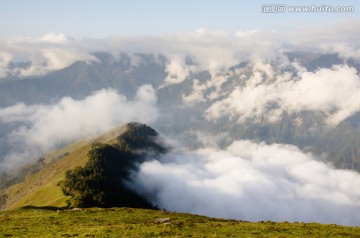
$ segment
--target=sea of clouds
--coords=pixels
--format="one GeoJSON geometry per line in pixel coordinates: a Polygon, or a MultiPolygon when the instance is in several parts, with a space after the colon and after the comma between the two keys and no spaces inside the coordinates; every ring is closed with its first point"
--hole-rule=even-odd
{"type": "Polygon", "coordinates": [[[329,165],[319,161],[310,154],[302,152],[299,148],[290,145],[257,143],[250,141],[234,141],[230,146],[223,150],[210,147],[206,147],[192,151],[186,150],[176,150],[162,157],[151,160],[142,164],[137,173],[133,174],[131,185],[141,194],[149,198],[152,203],[162,209],[179,212],[187,212],[216,217],[255,221],[275,221],[335,223],[345,225],[360,225],[360,192],[358,188],[360,184],[360,174],[354,171],[336,169],[329,165]]]}
{"type": "MultiPolygon", "coordinates": [[[[22,101],[0,109],[0,126],[12,128],[10,132],[3,133],[0,141],[9,148],[0,165],[0,171],[4,171],[17,165],[34,160],[45,153],[77,140],[102,133],[112,128],[131,121],[137,121],[149,124],[154,123],[165,114],[158,108],[157,93],[159,89],[191,80],[192,90],[182,96],[184,106],[196,107],[197,103],[208,102],[209,106],[203,113],[204,119],[215,122],[223,117],[234,119],[239,124],[248,119],[266,116],[269,122],[280,120],[282,112],[296,113],[305,110],[322,112],[328,125],[334,127],[360,110],[360,77],[357,69],[347,64],[348,59],[360,59],[359,35],[360,21],[353,20],[330,24],[325,27],[297,28],[286,32],[255,30],[232,33],[202,29],[188,33],[159,36],[127,37],[111,37],[104,39],[74,39],[61,34],[52,33],[36,38],[27,37],[0,41],[0,80],[29,80],[66,67],[77,61],[85,61],[91,64],[98,61],[93,52],[104,51],[113,53],[116,58],[121,51],[130,54],[134,65],[138,65],[140,59],[136,57],[136,53],[163,55],[167,58],[165,69],[167,75],[160,86],[142,85],[131,100],[110,88],[103,89],[77,100],[66,97],[49,104],[29,105],[22,101]],[[298,62],[289,60],[285,53],[298,51],[325,54],[337,54],[343,62],[330,68],[321,68],[309,71],[298,62]],[[208,70],[211,77],[205,82],[189,76],[208,70]],[[222,87],[230,80],[234,80],[240,84],[225,92],[222,87]],[[228,72],[228,68],[245,61],[249,67],[228,72]],[[16,62],[32,62],[26,67],[17,65],[16,62]],[[18,79],[6,79],[8,75],[18,79]]],[[[360,174],[354,171],[340,170],[321,162],[309,154],[292,145],[270,144],[241,140],[222,150],[214,143],[205,145],[195,150],[180,149],[156,159],[151,159],[140,166],[138,172],[133,174],[131,184],[138,192],[147,196],[158,207],[167,210],[246,220],[300,221],[360,225],[360,174]]],[[[216,141],[216,138],[201,138],[205,141],[216,141]]]]}

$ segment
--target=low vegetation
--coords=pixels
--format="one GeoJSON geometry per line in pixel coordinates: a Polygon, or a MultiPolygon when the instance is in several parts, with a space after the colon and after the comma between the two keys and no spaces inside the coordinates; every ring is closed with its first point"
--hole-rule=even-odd
{"type": "Polygon", "coordinates": [[[359,237],[360,231],[360,227],[348,227],[333,225],[323,225],[315,223],[290,223],[260,222],[254,223],[250,222],[210,218],[187,214],[174,213],[156,210],[123,208],[94,208],[56,211],[50,208],[42,209],[32,207],[27,209],[13,210],[0,213],[0,237],[47,237],[271,237],[277,238],[285,237],[359,237]]]}

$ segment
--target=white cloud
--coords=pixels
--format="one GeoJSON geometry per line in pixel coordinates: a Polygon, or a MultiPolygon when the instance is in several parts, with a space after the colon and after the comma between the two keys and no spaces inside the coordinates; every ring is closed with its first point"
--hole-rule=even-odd
{"type": "Polygon", "coordinates": [[[65,36],[62,34],[51,33],[39,38],[21,38],[13,40],[0,41],[0,46],[4,49],[6,49],[8,62],[4,65],[0,63],[0,71],[4,71],[10,61],[16,62],[20,61],[31,62],[30,66],[25,68],[21,67],[17,68],[16,67],[11,69],[7,68],[6,74],[0,75],[0,77],[4,77],[10,74],[21,77],[25,77],[37,75],[43,75],[52,71],[62,69],[77,61],[84,61],[88,62],[92,61],[96,61],[96,58],[89,53],[89,49],[83,49],[78,41],[65,36]]]}
{"type": "Polygon", "coordinates": [[[245,76],[241,71],[237,79],[239,84],[245,80],[245,85],[236,87],[225,99],[215,101],[206,111],[206,117],[210,120],[216,119],[227,116],[242,123],[245,120],[251,118],[266,118],[270,121],[274,121],[278,120],[284,111],[291,113],[307,110],[324,112],[327,116],[327,121],[328,125],[335,126],[348,117],[360,110],[360,77],[355,69],[345,65],[337,65],[330,69],[322,68],[314,72],[297,72],[298,75],[288,71],[283,72],[273,68],[270,64],[264,64],[257,62],[251,67],[252,74],[245,76]]]}
{"type": "Polygon", "coordinates": [[[310,110],[316,110],[324,112],[328,115],[328,123],[331,125],[336,125],[356,112],[360,110],[360,78],[355,69],[342,65],[335,66],[331,69],[321,69],[313,73],[303,73],[300,80],[292,83],[281,96],[282,104],[285,110],[291,111],[310,110]]]}
{"type": "Polygon", "coordinates": [[[291,30],[285,33],[284,34],[284,38],[291,39],[292,44],[292,48],[296,48],[298,50],[308,49],[311,52],[333,53],[337,53],[345,59],[351,57],[360,58],[359,43],[357,37],[359,33],[360,25],[360,19],[351,19],[343,20],[324,25],[315,25],[312,27],[295,27],[291,30]]]}
{"type": "Polygon", "coordinates": [[[360,184],[360,174],[352,171],[336,170],[325,164],[315,160],[311,155],[301,152],[297,147],[279,144],[267,145],[262,143],[258,144],[248,141],[236,141],[225,150],[206,148],[188,152],[174,152],[161,158],[160,161],[154,160],[142,164],[138,173],[133,176],[133,184],[139,192],[149,196],[154,204],[163,209],[171,211],[195,213],[215,217],[220,217],[254,221],[266,220],[281,221],[296,221],[330,223],[334,223],[346,225],[360,225],[360,193],[357,188],[360,184]]]}
{"type": "Polygon", "coordinates": [[[65,43],[71,40],[71,38],[67,37],[63,34],[60,33],[60,34],[55,33],[51,32],[53,33],[49,33],[39,38],[39,40],[43,42],[48,43],[60,44],[65,43]]]}
{"type": "Polygon", "coordinates": [[[193,105],[195,103],[201,102],[205,102],[206,100],[203,94],[205,92],[203,91],[207,89],[206,85],[200,83],[198,79],[194,79],[193,82],[192,88],[192,92],[188,95],[183,94],[182,97],[182,99],[185,104],[189,104],[193,105]]]}
{"type": "Polygon", "coordinates": [[[53,47],[45,48],[41,50],[32,58],[29,59],[32,63],[30,67],[20,69],[18,72],[21,77],[24,77],[36,75],[43,75],[52,71],[62,69],[68,66],[77,61],[85,61],[87,62],[96,61],[95,57],[88,54],[79,52],[80,51],[53,47]]]}
{"type": "Polygon", "coordinates": [[[6,52],[0,52],[0,78],[3,77],[4,77],[9,73],[10,69],[8,69],[9,62],[10,63],[13,59],[13,58],[11,54],[6,52]]]}
{"type": "Polygon", "coordinates": [[[176,57],[170,59],[170,61],[166,66],[166,71],[168,74],[164,81],[164,86],[170,85],[173,84],[178,84],[182,82],[187,78],[191,71],[192,66],[186,65],[185,60],[184,58],[176,57]]]}
{"type": "Polygon", "coordinates": [[[153,123],[159,115],[156,106],[156,97],[154,89],[148,85],[140,87],[133,102],[112,89],[104,89],[96,92],[82,100],[76,100],[67,97],[60,100],[58,103],[50,105],[34,105],[28,106],[23,104],[19,104],[9,107],[0,109],[0,123],[13,123],[17,122],[21,124],[6,137],[12,149],[5,157],[1,167],[10,167],[17,164],[30,161],[57,147],[86,137],[98,135],[99,134],[128,122],[135,121],[146,123],[153,123]]]}
{"type": "Polygon", "coordinates": [[[254,35],[255,35],[261,31],[257,29],[253,29],[255,30],[244,31],[240,31],[236,32],[236,34],[235,35],[240,38],[244,38],[251,37],[254,35]]]}
{"type": "Polygon", "coordinates": [[[161,54],[167,56],[170,62],[167,68],[169,75],[164,79],[166,84],[182,82],[191,71],[209,70],[213,76],[220,71],[244,61],[261,61],[266,62],[276,59],[286,60],[282,53],[286,51],[293,50],[326,53],[338,53],[345,59],[351,57],[360,57],[359,52],[358,31],[359,19],[329,24],[324,26],[315,26],[311,28],[294,27],[293,30],[281,31],[269,31],[259,30],[239,31],[234,34],[223,31],[213,31],[202,28],[192,32],[179,34],[171,34],[160,36],[120,37],[115,36],[104,39],[73,39],[60,33],[49,33],[43,36],[35,38],[28,37],[9,40],[1,40],[0,45],[3,50],[12,54],[29,60],[38,68],[42,65],[43,69],[30,70],[22,76],[42,73],[63,68],[78,60],[92,61],[96,59],[90,57],[88,52],[103,51],[112,52],[116,57],[120,52],[131,53],[152,53],[156,55],[161,54]],[[196,63],[196,67],[190,68],[184,62],[185,57],[190,57],[196,63]],[[51,53],[54,57],[45,52],[53,49],[57,52],[51,53]],[[63,58],[65,62],[60,63],[63,58]],[[63,49],[64,53],[60,54],[63,49]]]}

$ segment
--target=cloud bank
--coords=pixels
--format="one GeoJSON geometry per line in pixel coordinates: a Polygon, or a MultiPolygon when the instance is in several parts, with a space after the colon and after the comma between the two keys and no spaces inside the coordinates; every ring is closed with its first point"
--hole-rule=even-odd
{"type": "Polygon", "coordinates": [[[76,100],[67,97],[62,99],[57,103],[49,105],[26,105],[21,103],[10,107],[0,109],[0,124],[17,125],[13,131],[9,134],[4,136],[6,138],[5,142],[10,146],[10,151],[5,157],[1,165],[1,169],[5,169],[21,163],[27,163],[41,156],[46,152],[80,139],[97,135],[128,122],[135,121],[146,123],[151,123],[155,121],[158,116],[158,110],[156,106],[156,97],[154,89],[149,85],[144,85],[138,89],[137,93],[134,100],[130,100],[113,89],[105,89],[95,92],[82,100],[76,100]]]}
{"type": "Polygon", "coordinates": [[[167,56],[169,60],[167,64],[168,76],[165,83],[169,84],[181,82],[188,73],[204,70],[209,70],[212,74],[237,64],[245,60],[259,61],[283,58],[282,53],[288,51],[293,51],[297,50],[324,53],[337,53],[344,58],[354,57],[359,59],[360,55],[358,36],[360,21],[355,19],[306,29],[293,27],[294,29],[265,31],[257,29],[232,33],[221,31],[208,30],[203,28],[187,33],[158,36],[124,37],[114,36],[103,39],[74,39],[59,33],[50,33],[37,38],[27,37],[0,41],[0,67],[1,77],[8,74],[13,74],[23,77],[43,74],[66,67],[79,60],[92,62],[97,60],[90,52],[102,51],[111,52],[117,56],[120,52],[131,53],[144,53],[159,54],[167,56]],[[16,61],[31,61],[32,65],[25,69],[9,69],[7,61],[1,59],[5,53],[16,61]],[[187,56],[192,59],[196,67],[190,67],[184,63],[187,56]]]}
{"type": "Polygon", "coordinates": [[[245,74],[249,69],[240,70],[237,72],[238,84],[224,99],[217,100],[206,110],[205,115],[208,120],[218,119],[222,117],[228,117],[241,123],[250,118],[267,118],[269,122],[280,120],[282,112],[295,113],[306,110],[313,111],[320,111],[326,114],[327,125],[335,126],[348,117],[360,110],[360,77],[356,69],[345,65],[337,65],[332,68],[321,68],[314,72],[308,72],[304,69],[287,71],[282,71],[281,68],[258,62],[251,67],[251,74],[245,74]]]}
{"type": "Polygon", "coordinates": [[[212,148],[205,148],[194,151],[176,151],[163,157],[159,160],[151,160],[142,164],[138,173],[134,174],[132,184],[138,192],[150,198],[153,203],[162,209],[180,212],[187,212],[215,217],[230,218],[253,221],[270,220],[275,221],[335,223],[345,225],[360,225],[360,193],[358,189],[360,185],[360,174],[352,171],[337,170],[328,165],[315,160],[311,154],[304,153],[294,146],[278,144],[267,145],[263,143],[258,144],[248,141],[236,141],[225,150],[219,150],[212,148]]]}
{"type": "Polygon", "coordinates": [[[38,38],[27,37],[4,40],[0,41],[0,77],[4,77],[10,75],[14,75],[20,78],[27,78],[27,77],[43,75],[55,70],[59,70],[69,66],[77,61],[81,61],[92,62],[96,61],[96,57],[90,54],[89,49],[83,49],[79,41],[61,34],[50,33],[38,38]],[[25,67],[15,65],[19,62],[26,62],[30,64],[25,67]]]}

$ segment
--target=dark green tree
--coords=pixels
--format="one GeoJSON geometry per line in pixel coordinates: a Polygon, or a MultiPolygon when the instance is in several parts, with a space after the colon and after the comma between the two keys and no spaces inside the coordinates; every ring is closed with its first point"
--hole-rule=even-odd
{"type": "Polygon", "coordinates": [[[116,206],[148,208],[154,208],[148,201],[126,186],[124,182],[129,176],[132,171],[137,168],[138,164],[143,162],[146,158],[146,153],[163,153],[167,150],[157,142],[158,138],[157,132],[148,126],[136,123],[132,123],[127,125],[127,131],[117,138],[118,142],[114,145],[110,145],[98,143],[92,144],[92,148],[88,153],[88,161],[84,167],[79,167],[73,170],[67,172],[64,180],[60,184],[64,194],[72,196],[69,205],[73,207],[112,207],[116,206]]]}

